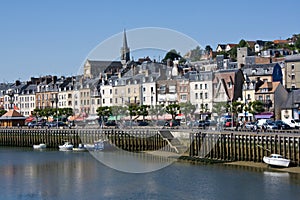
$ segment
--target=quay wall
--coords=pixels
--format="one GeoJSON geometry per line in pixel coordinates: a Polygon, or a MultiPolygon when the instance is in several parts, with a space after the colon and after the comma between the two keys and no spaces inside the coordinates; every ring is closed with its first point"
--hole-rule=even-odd
{"type": "Polygon", "coordinates": [[[190,138],[191,146],[190,144],[189,157],[195,157],[204,158],[217,160],[230,161],[244,161],[263,162],[263,157],[268,156],[272,153],[281,154],[286,158],[291,160],[291,164],[295,166],[300,166],[300,134],[285,134],[281,133],[277,134],[273,132],[263,133],[255,133],[247,132],[249,133],[237,132],[224,132],[220,133],[216,132],[212,133],[206,132],[199,132],[195,133],[191,133],[190,138]]]}
{"type": "MultiPolygon", "coordinates": [[[[190,137],[183,140],[179,138],[180,144],[173,142],[174,138],[164,138],[160,133],[160,129],[69,129],[33,129],[11,128],[0,128],[0,146],[27,147],[31,147],[35,144],[45,143],[50,148],[57,148],[66,141],[71,142],[76,148],[80,143],[91,144],[98,140],[107,140],[119,148],[129,151],[146,151],[161,150],[174,152],[174,145],[178,147],[181,145],[186,147],[182,153],[191,157],[207,158],[208,159],[226,161],[245,161],[262,162],[263,156],[267,156],[273,153],[281,154],[286,158],[290,159],[293,165],[300,166],[300,134],[269,132],[264,133],[248,132],[213,132],[196,130],[181,130],[182,134],[176,133],[183,137],[190,137]]],[[[180,130],[174,130],[170,129],[170,132],[177,132],[180,130]]]]}
{"type": "MultiPolygon", "coordinates": [[[[47,148],[57,148],[66,141],[71,142],[76,148],[80,143],[87,144],[92,144],[99,140],[109,140],[113,144],[118,147],[128,151],[143,151],[160,149],[164,147],[168,146],[166,141],[161,138],[157,130],[153,129],[144,129],[140,130],[130,129],[126,130],[116,129],[32,129],[10,128],[4,128],[0,130],[0,146],[25,147],[31,147],[36,144],[45,143],[47,146],[47,148]]],[[[171,149],[168,150],[172,151],[171,149]]]]}

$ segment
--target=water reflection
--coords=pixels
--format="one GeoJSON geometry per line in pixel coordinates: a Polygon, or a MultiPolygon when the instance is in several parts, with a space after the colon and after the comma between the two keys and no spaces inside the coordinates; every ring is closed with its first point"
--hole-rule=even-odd
{"type": "MultiPolygon", "coordinates": [[[[23,149],[0,148],[0,171],[2,182],[0,189],[1,199],[11,200],[18,199],[298,199],[300,192],[300,178],[298,174],[292,174],[267,171],[257,168],[244,167],[221,165],[196,165],[188,163],[175,162],[173,164],[159,170],[147,173],[124,173],[108,167],[104,165],[93,157],[89,152],[76,152],[44,151],[42,152],[23,149]]],[[[118,164],[136,168],[140,163],[144,168],[148,161],[150,170],[152,165],[157,165],[169,161],[162,158],[152,157],[148,155],[142,155],[138,163],[134,157],[134,163],[130,163],[130,155],[123,154],[119,154],[115,152],[103,152],[96,155],[105,158],[108,162],[118,160],[118,164]]]]}
{"type": "Polygon", "coordinates": [[[123,172],[132,173],[146,173],[161,169],[169,165],[177,160],[176,158],[163,156],[148,154],[150,153],[136,152],[130,152],[122,150],[117,150],[115,151],[108,152],[98,151],[91,151],[90,153],[98,160],[104,164],[109,167],[123,172]]]}

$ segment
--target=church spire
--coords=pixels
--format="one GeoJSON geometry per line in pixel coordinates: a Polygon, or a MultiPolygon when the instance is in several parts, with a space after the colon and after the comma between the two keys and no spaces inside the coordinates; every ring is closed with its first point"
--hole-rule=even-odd
{"type": "Polygon", "coordinates": [[[130,50],[127,43],[126,31],[124,28],[123,39],[123,45],[121,49],[121,62],[124,64],[130,60],[130,50]]]}

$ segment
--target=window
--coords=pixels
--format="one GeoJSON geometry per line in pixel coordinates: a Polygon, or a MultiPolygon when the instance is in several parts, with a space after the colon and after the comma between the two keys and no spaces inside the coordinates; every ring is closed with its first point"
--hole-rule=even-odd
{"type": "Polygon", "coordinates": [[[202,84],[200,84],[200,89],[202,89],[202,84]]]}
{"type": "Polygon", "coordinates": [[[195,93],[195,99],[198,99],[198,93],[195,93]]]}
{"type": "Polygon", "coordinates": [[[205,93],[205,99],[209,98],[208,97],[208,93],[205,93]]]}
{"type": "Polygon", "coordinates": [[[105,90],[102,90],[102,94],[104,95],[105,94],[105,90]]]}
{"type": "Polygon", "coordinates": [[[169,87],[169,92],[172,93],[176,93],[176,86],[174,85],[172,86],[171,84],[169,87]]]}
{"type": "Polygon", "coordinates": [[[247,100],[251,100],[251,95],[249,93],[247,96],[247,100]]]}
{"type": "Polygon", "coordinates": [[[291,76],[292,81],[293,80],[295,80],[295,75],[293,73],[291,76]]]}
{"type": "Polygon", "coordinates": [[[291,70],[294,70],[294,64],[291,65],[291,70]]]}
{"type": "Polygon", "coordinates": [[[182,95],[180,96],[181,100],[186,101],[187,99],[187,95],[183,94],[185,95],[182,95]]]}
{"type": "Polygon", "coordinates": [[[143,88],[143,92],[146,92],[146,88],[144,86],[143,88]]]}
{"type": "Polygon", "coordinates": [[[195,90],[199,89],[198,88],[198,84],[195,84],[195,90]]]}
{"type": "Polygon", "coordinates": [[[231,82],[229,82],[227,83],[228,87],[228,88],[232,88],[232,86],[231,82]]]}
{"type": "Polygon", "coordinates": [[[203,99],[203,93],[200,93],[200,99],[203,99]]]}
{"type": "Polygon", "coordinates": [[[118,90],[116,88],[115,90],[115,95],[119,94],[118,93],[118,90]]]}
{"type": "Polygon", "coordinates": [[[103,99],[103,104],[105,104],[105,99],[103,99]]]}
{"type": "Polygon", "coordinates": [[[110,94],[112,94],[112,89],[110,89],[110,94]]]}
{"type": "Polygon", "coordinates": [[[128,94],[130,94],[130,88],[128,88],[128,94]]]}
{"type": "Polygon", "coordinates": [[[207,84],[205,84],[205,89],[207,89],[207,84]]]}
{"type": "Polygon", "coordinates": [[[112,104],[113,103],[113,99],[111,97],[110,99],[110,103],[112,104]]]}

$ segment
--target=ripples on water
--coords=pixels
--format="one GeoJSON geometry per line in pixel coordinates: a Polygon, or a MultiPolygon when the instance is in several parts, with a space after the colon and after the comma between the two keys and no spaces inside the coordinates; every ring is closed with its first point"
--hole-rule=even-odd
{"type": "MultiPolygon", "coordinates": [[[[50,151],[36,151],[26,148],[0,148],[0,172],[2,181],[0,192],[1,199],[11,200],[18,199],[250,199],[299,199],[300,193],[300,178],[298,174],[294,174],[266,171],[256,168],[218,165],[196,165],[188,163],[176,162],[161,169],[147,173],[127,173],[118,171],[108,167],[95,159],[92,155],[87,152],[62,152],[54,150],[50,151]]],[[[122,159],[118,153],[110,152],[103,152],[109,155],[110,160],[118,160],[118,165],[126,165],[135,167],[141,163],[130,160],[126,163],[126,157],[122,159]]],[[[156,159],[152,158],[148,161],[150,165],[154,165],[156,159]]],[[[158,164],[165,161],[161,158],[156,160],[158,164]]],[[[142,158],[144,164],[146,158],[142,158]]]]}

